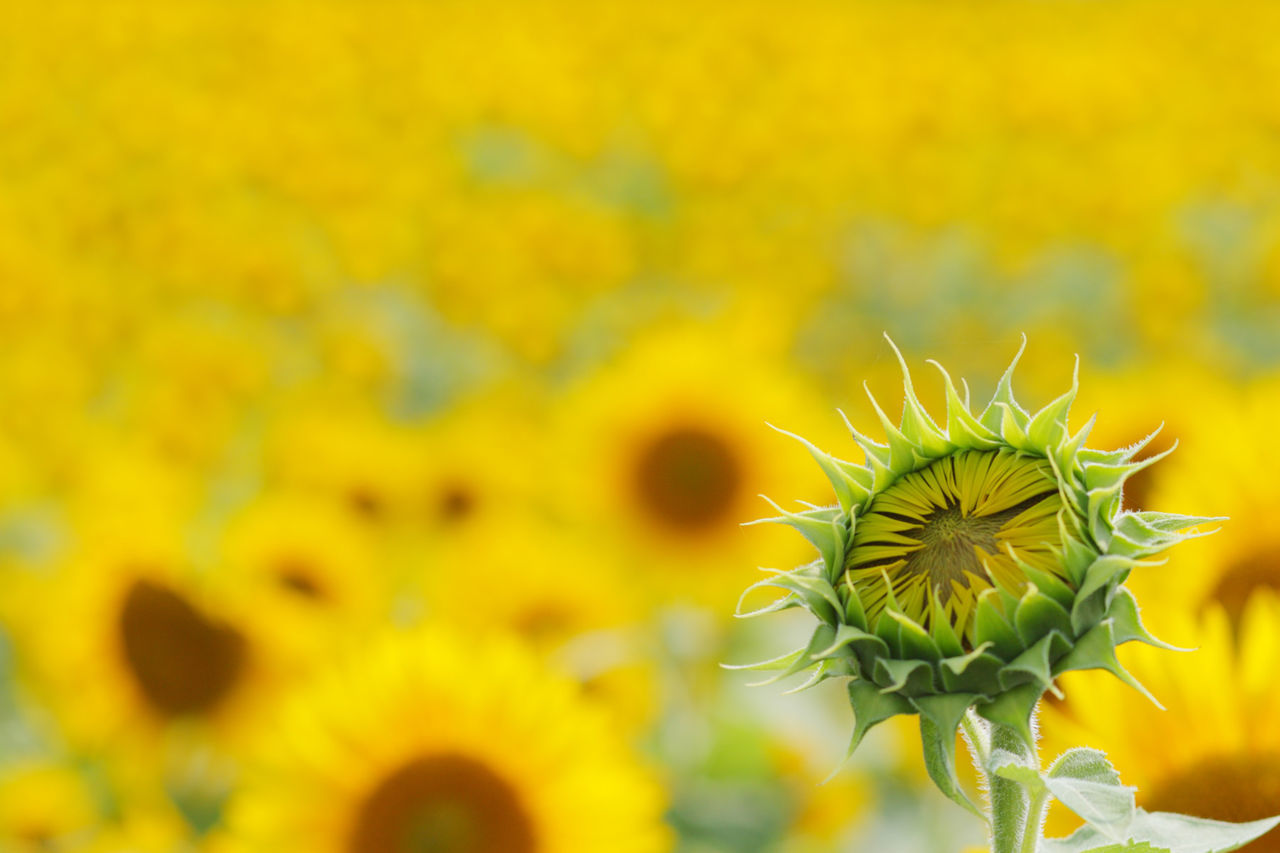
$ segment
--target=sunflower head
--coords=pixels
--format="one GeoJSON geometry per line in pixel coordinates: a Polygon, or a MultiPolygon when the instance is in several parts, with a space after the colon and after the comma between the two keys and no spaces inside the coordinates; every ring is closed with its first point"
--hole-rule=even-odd
{"type": "Polygon", "coordinates": [[[749,589],[774,586],[787,594],[746,616],[803,606],[819,623],[806,647],[751,667],[779,671],[771,680],[812,669],[805,687],[834,676],[845,676],[856,720],[850,753],[871,726],[898,714],[919,714],[930,774],[949,795],[960,797],[954,769],[955,731],[969,709],[1032,740],[1031,717],[1035,704],[1063,671],[1102,668],[1142,690],[1116,659],[1115,647],[1133,639],[1159,645],[1141,625],[1134,597],[1121,585],[1134,567],[1196,532],[1184,532],[1210,518],[1122,510],[1121,495],[1126,479],[1164,454],[1136,461],[1146,442],[1112,452],[1084,448],[1093,420],[1073,434],[1066,423],[1077,385],[1036,413],[1025,411],[1014,399],[1011,381],[1016,355],[986,407],[977,412],[940,365],[946,393],[946,419],[936,422],[919,403],[905,364],[895,348],[904,376],[904,412],[896,426],[872,398],[888,442],[882,444],[849,427],[866,460],[860,465],[832,456],[800,438],[835,487],[836,505],[791,512],[778,507],[774,520],[794,527],[818,549],[815,562],[772,575],[749,589]]]}

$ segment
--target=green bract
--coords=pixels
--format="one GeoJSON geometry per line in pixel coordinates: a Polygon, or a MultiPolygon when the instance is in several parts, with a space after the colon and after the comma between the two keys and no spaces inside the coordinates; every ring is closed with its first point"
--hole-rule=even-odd
{"type": "Polygon", "coordinates": [[[872,399],[888,441],[881,445],[849,426],[866,460],[860,465],[837,458],[802,440],[835,489],[836,505],[780,514],[768,520],[793,526],[815,546],[821,558],[799,568],[776,573],[747,590],[775,586],[788,594],[745,617],[795,607],[805,607],[819,622],[805,647],[750,668],[781,670],[772,680],[812,668],[806,687],[832,676],[845,677],[856,720],[850,754],[871,726],[898,714],[919,714],[929,774],[950,797],[967,805],[955,778],[955,734],[969,708],[1033,744],[1031,717],[1037,700],[1067,670],[1103,668],[1142,690],[1116,659],[1115,646],[1135,640],[1162,646],[1143,629],[1134,597],[1121,586],[1132,568],[1195,533],[1182,532],[1211,518],[1122,510],[1121,495],[1126,478],[1160,457],[1133,461],[1147,441],[1115,452],[1084,448],[1093,419],[1072,435],[1066,421],[1078,384],[1036,413],[1027,412],[1014,399],[1011,382],[1016,356],[986,407],[975,413],[945,370],[946,418],[940,425],[920,406],[903,358],[894,347],[903,371],[905,404],[901,424],[894,425],[872,399]]]}

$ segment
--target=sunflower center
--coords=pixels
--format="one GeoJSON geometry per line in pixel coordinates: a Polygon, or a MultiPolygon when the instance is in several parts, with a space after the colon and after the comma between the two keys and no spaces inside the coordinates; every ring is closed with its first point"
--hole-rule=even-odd
{"type": "Polygon", "coordinates": [[[683,427],[663,433],[643,447],[637,458],[634,470],[634,487],[642,507],[653,519],[671,528],[689,531],[696,531],[715,524],[730,511],[737,496],[742,478],[739,462],[732,450],[722,438],[701,428],[683,427]]]}
{"type": "Polygon", "coordinates": [[[440,519],[448,523],[458,522],[472,515],[477,508],[478,499],[475,493],[470,487],[463,483],[452,483],[442,490],[439,496],[437,504],[437,512],[440,519]]]}
{"type": "MultiPolygon", "coordinates": [[[[1153,811],[1171,811],[1205,818],[1237,822],[1251,821],[1273,816],[1280,798],[1280,754],[1222,756],[1208,759],[1159,783],[1148,790],[1144,807],[1153,811]]],[[[1280,853],[1280,830],[1274,830],[1240,849],[1249,853],[1280,853]]]]}
{"type": "Polygon", "coordinates": [[[1228,567],[1210,594],[1210,600],[1220,603],[1234,623],[1238,624],[1252,591],[1262,588],[1280,590],[1280,544],[1273,544],[1245,557],[1228,567]]]}
{"type": "Polygon", "coordinates": [[[464,756],[444,754],[416,759],[387,776],[367,797],[359,810],[347,849],[351,853],[534,853],[537,847],[531,822],[510,785],[482,764],[464,756]]]}
{"type": "Polygon", "coordinates": [[[138,580],[126,593],[118,624],[126,664],[146,700],[157,711],[167,716],[202,713],[213,709],[232,691],[244,668],[246,653],[244,637],[232,628],[212,621],[176,592],[152,581],[138,580]]]}
{"type": "Polygon", "coordinates": [[[927,628],[932,620],[935,600],[954,627],[967,636],[977,595],[997,582],[1015,590],[1025,586],[1026,578],[1019,561],[1046,572],[1060,573],[1056,552],[1061,545],[1057,517],[1062,505],[1050,465],[1045,461],[1002,449],[994,451],[962,451],[904,476],[872,500],[863,514],[856,518],[852,546],[846,562],[847,576],[873,621],[884,608],[890,588],[906,614],[927,628]]]}
{"type": "Polygon", "coordinates": [[[282,588],[302,598],[314,601],[322,601],[328,597],[324,586],[317,577],[313,568],[304,558],[290,557],[280,561],[276,570],[276,579],[282,588]]]}

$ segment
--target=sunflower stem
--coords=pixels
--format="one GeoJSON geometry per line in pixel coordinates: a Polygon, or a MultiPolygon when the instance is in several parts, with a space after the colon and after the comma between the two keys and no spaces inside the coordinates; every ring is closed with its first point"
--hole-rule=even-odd
{"type": "Polygon", "coordinates": [[[1048,801],[1047,790],[1042,790],[1031,795],[1028,812],[1023,832],[1023,841],[1021,846],[1020,853],[1038,853],[1042,832],[1042,825],[1044,817],[1044,811],[1048,801]]]}
{"type": "Polygon", "coordinates": [[[1033,744],[1027,744],[1021,735],[1013,729],[981,718],[970,712],[962,721],[963,730],[980,772],[985,779],[990,805],[991,853],[1038,853],[1040,837],[1040,827],[1045,800],[1042,795],[1030,793],[1023,784],[994,773],[991,768],[992,759],[1002,754],[1014,755],[1020,764],[1039,769],[1038,752],[1033,744]]]}

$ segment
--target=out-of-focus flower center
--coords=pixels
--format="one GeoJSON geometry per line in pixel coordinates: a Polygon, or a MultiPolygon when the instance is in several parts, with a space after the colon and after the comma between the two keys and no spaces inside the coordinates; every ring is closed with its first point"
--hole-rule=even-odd
{"type": "Polygon", "coordinates": [[[932,620],[932,602],[936,599],[949,621],[963,635],[969,635],[976,596],[998,580],[1016,590],[1025,586],[1026,579],[1017,559],[1043,571],[1061,574],[1057,549],[1062,545],[1056,516],[1063,505],[1050,466],[1045,460],[1028,457],[1004,449],[993,451],[962,451],[908,474],[873,499],[864,513],[856,517],[852,547],[846,562],[848,576],[872,620],[883,610],[887,597],[885,577],[906,614],[927,628],[932,620]]]}
{"type": "Polygon", "coordinates": [[[245,665],[246,649],[244,638],[231,627],[212,621],[176,592],[152,581],[140,580],[132,585],[125,596],[118,623],[125,662],[143,696],[156,711],[168,717],[211,711],[231,693],[245,665]]]}
{"type": "Polygon", "coordinates": [[[1222,605],[1234,624],[1238,625],[1251,595],[1255,590],[1262,589],[1280,590],[1280,544],[1272,543],[1246,555],[1229,566],[1219,579],[1205,603],[1216,602],[1222,605]]]}
{"type": "Polygon", "coordinates": [[[476,493],[468,484],[461,482],[448,483],[440,492],[437,501],[437,514],[439,519],[447,523],[459,522],[471,516],[477,510],[478,498],[476,493]]]}
{"type": "Polygon", "coordinates": [[[636,495],[643,510],[654,520],[667,527],[686,532],[697,532],[715,525],[726,517],[734,505],[742,480],[740,464],[733,450],[722,437],[700,427],[680,427],[657,435],[639,451],[633,471],[633,482],[636,495]]]}
{"type": "MultiPolygon", "coordinates": [[[[1263,819],[1274,815],[1280,802],[1280,754],[1219,756],[1205,760],[1146,788],[1142,804],[1149,811],[1169,811],[1218,820],[1241,822],[1263,819]]],[[[1280,829],[1271,832],[1239,849],[1247,853],[1280,853],[1280,829]]]]}
{"type": "Polygon", "coordinates": [[[416,759],[390,774],[364,799],[357,813],[347,847],[348,853],[534,853],[537,847],[532,824],[511,786],[483,764],[465,756],[446,754],[416,759]]]}
{"type": "Polygon", "coordinates": [[[329,598],[325,586],[317,576],[316,570],[305,558],[295,557],[287,557],[279,561],[276,567],[276,577],[280,586],[287,591],[307,600],[319,602],[329,598]]]}

